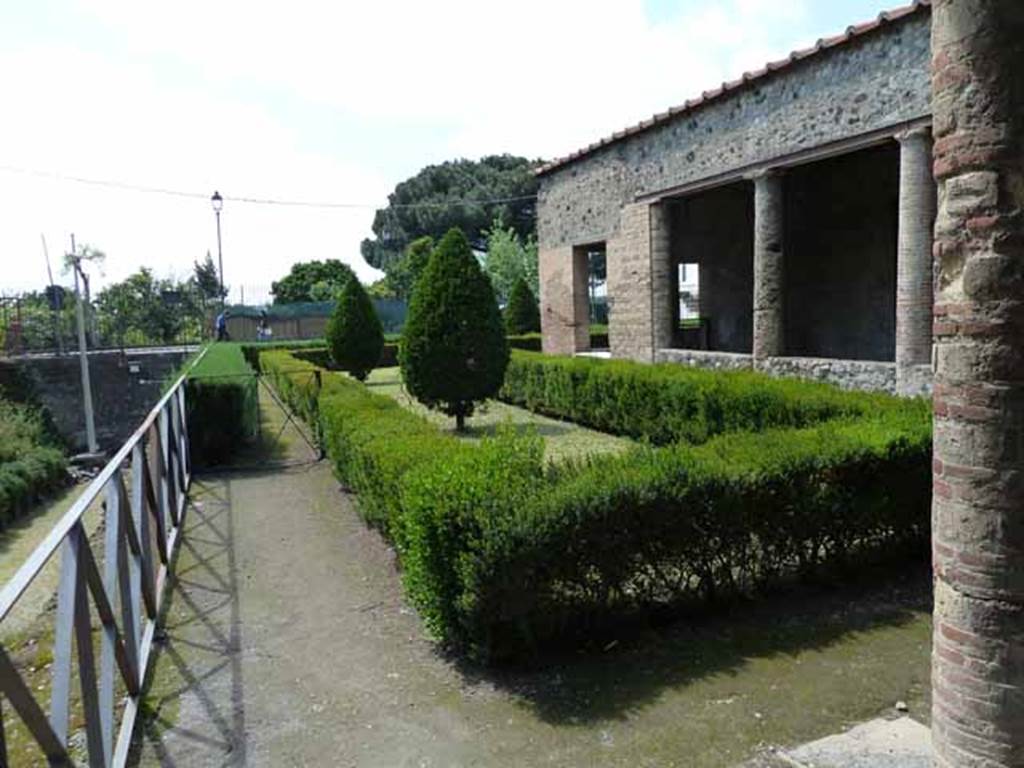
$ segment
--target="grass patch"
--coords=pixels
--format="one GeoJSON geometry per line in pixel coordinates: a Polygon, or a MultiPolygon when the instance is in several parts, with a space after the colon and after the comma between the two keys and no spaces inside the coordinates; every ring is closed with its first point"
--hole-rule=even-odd
{"type": "Polygon", "coordinates": [[[404,407],[422,416],[438,427],[440,431],[471,442],[478,442],[484,438],[494,437],[499,429],[510,424],[518,433],[532,432],[544,439],[544,458],[556,462],[599,455],[621,453],[634,445],[631,440],[586,428],[574,423],[548,417],[496,400],[490,400],[478,407],[467,421],[467,430],[463,433],[456,433],[453,419],[439,412],[428,409],[409,395],[402,385],[399,367],[375,369],[368,378],[366,384],[374,392],[392,397],[404,407]]]}

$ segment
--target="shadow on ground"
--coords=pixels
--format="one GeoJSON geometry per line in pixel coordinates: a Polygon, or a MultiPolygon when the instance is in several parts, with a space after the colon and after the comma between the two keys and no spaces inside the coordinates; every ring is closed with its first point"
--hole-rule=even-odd
{"type": "Polygon", "coordinates": [[[234,547],[235,523],[229,482],[209,479],[194,487],[181,544],[175,555],[174,573],[171,577],[147,687],[148,691],[136,733],[128,765],[138,765],[144,753],[149,753],[161,767],[178,765],[164,747],[165,734],[173,728],[175,740],[194,743],[195,750],[221,752],[230,764],[246,764],[245,716],[240,658],[241,640],[238,581],[234,547]],[[180,720],[182,701],[201,712],[201,721],[194,723],[180,720]]]}
{"type": "MultiPolygon", "coordinates": [[[[910,663],[885,641],[890,631],[921,623],[931,612],[931,578],[927,563],[913,562],[898,570],[881,568],[851,585],[792,586],[755,602],[741,600],[700,615],[624,627],[621,633],[606,632],[575,653],[536,657],[519,666],[493,669],[453,659],[460,672],[472,683],[486,682],[516,697],[544,721],[558,726],[630,719],[634,713],[658,701],[668,690],[681,689],[703,680],[736,677],[760,666],[766,672],[760,682],[772,689],[782,680],[773,679],[804,657],[815,657],[830,652],[848,664],[840,697],[869,700],[880,676],[910,663]],[[874,662],[863,665],[857,657],[874,662]]],[[[810,674],[787,679],[787,695],[811,699],[820,685],[833,682],[810,674]]],[[[927,720],[928,692],[925,679],[912,687],[914,716],[927,720]]],[[[788,702],[776,702],[783,709],[788,702]]]]}

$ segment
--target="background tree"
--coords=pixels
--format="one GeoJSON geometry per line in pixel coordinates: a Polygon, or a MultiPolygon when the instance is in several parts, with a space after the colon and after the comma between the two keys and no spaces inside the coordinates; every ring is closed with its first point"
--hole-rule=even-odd
{"type": "Polygon", "coordinates": [[[509,356],[503,325],[490,281],[481,269],[468,240],[461,230],[453,228],[441,239],[413,291],[399,352],[402,378],[409,393],[427,406],[455,417],[457,430],[465,429],[465,417],[472,415],[476,403],[495,395],[502,384],[509,356]]]}
{"type": "Polygon", "coordinates": [[[411,297],[413,286],[429,262],[430,256],[434,248],[434,239],[429,236],[423,236],[410,243],[401,259],[393,265],[386,278],[395,298],[407,300],[411,297]]]}
{"type": "Polygon", "coordinates": [[[191,281],[179,282],[169,278],[157,279],[150,269],[144,267],[122,281],[108,285],[97,296],[96,313],[101,335],[109,341],[115,341],[123,345],[140,345],[175,342],[185,334],[195,338],[201,333],[202,313],[199,293],[191,281]]]}
{"type": "Polygon", "coordinates": [[[507,332],[513,335],[536,332],[540,332],[540,314],[537,301],[526,280],[521,278],[516,283],[511,291],[505,311],[505,323],[507,332]]]}
{"type": "Polygon", "coordinates": [[[349,372],[362,382],[380,361],[384,343],[382,326],[371,300],[358,279],[350,279],[338,295],[335,308],[327,324],[325,335],[332,360],[339,367],[349,372]]]}
{"type": "Polygon", "coordinates": [[[219,273],[212,259],[211,255],[208,250],[204,262],[194,262],[193,269],[193,281],[197,291],[205,303],[214,299],[219,300],[222,296],[226,297],[228,293],[227,289],[221,290],[219,273]]]}
{"type": "Polygon", "coordinates": [[[516,283],[520,280],[525,280],[535,296],[539,291],[538,255],[536,241],[532,234],[524,240],[513,227],[504,227],[500,218],[496,218],[487,234],[484,262],[484,269],[490,278],[500,301],[507,302],[516,283]]]}
{"type": "Polygon", "coordinates": [[[272,283],[271,291],[274,296],[274,304],[284,304],[315,301],[312,294],[313,286],[324,281],[328,285],[327,292],[329,297],[336,295],[355,275],[350,267],[337,259],[328,259],[324,261],[315,260],[293,264],[288,275],[278,281],[272,283]]]}
{"type": "Polygon", "coordinates": [[[374,237],[362,241],[361,252],[367,263],[386,272],[400,259],[411,242],[425,234],[437,239],[453,227],[461,227],[474,250],[483,251],[486,246],[486,230],[497,215],[525,239],[535,231],[537,181],[531,170],[540,162],[509,155],[485,157],[477,161],[461,159],[427,167],[411,178],[398,184],[389,198],[389,207],[377,210],[372,227],[374,237]],[[479,204],[472,201],[504,199],[529,198],[494,204],[479,204]]]}

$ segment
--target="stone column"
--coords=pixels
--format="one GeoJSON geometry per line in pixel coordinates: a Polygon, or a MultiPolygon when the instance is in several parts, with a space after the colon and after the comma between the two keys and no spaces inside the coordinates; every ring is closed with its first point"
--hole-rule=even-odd
{"type": "Polygon", "coordinates": [[[652,206],[647,203],[633,203],[623,207],[617,232],[607,243],[609,314],[609,332],[612,357],[648,362],[654,360],[654,296],[652,274],[652,206]]]}
{"type": "Polygon", "coordinates": [[[649,213],[651,261],[652,299],[652,322],[654,353],[656,357],[658,350],[672,347],[674,340],[673,328],[676,312],[672,302],[678,302],[678,290],[672,273],[674,268],[671,251],[670,222],[670,205],[666,200],[650,206],[649,213]]]}
{"type": "Polygon", "coordinates": [[[755,188],[755,217],[753,323],[753,355],[755,360],[782,355],[784,351],[784,208],[783,178],[776,170],[768,170],[753,177],[755,188]]]}
{"type": "Polygon", "coordinates": [[[934,170],[939,186],[939,206],[935,229],[936,283],[934,322],[936,373],[934,393],[933,555],[935,582],[932,688],[933,696],[932,729],[936,765],[945,768],[1003,768],[1024,766],[1024,84],[1024,4],[1018,0],[934,0],[932,27],[934,170]]]}
{"type": "Polygon", "coordinates": [[[538,254],[540,285],[540,299],[543,351],[549,354],[570,355],[589,346],[588,289],[587,280],[588,268],[586,250],[569,246],[541,247],[538,254]]]}
{"type": "Polygon", "coordinates": [[[913,395],[918,377],[913,376],[915,367],[931,363],[932,335],[933,230],[936,208],[936,192],[932,169],[932,152],[930,132],[926,127],[902,133],[896,136],[901,146],[896,298],[896,352],[897,392],[913,395]]]}

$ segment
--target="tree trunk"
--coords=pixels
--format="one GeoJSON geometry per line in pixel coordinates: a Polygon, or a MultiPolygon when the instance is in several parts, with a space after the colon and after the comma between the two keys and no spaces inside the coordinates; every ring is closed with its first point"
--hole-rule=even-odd
{"type": "Polygon", "coordinates": [[[1024,4],[1019,0],[934,0],[932,46],[934,169],[939,186],[939,208],[935,231],[936,279],[934,326],[936,372],[934,394],[933,554],[935,582],[932,689],[935,766],[1024,767],[1024,4]]]}

